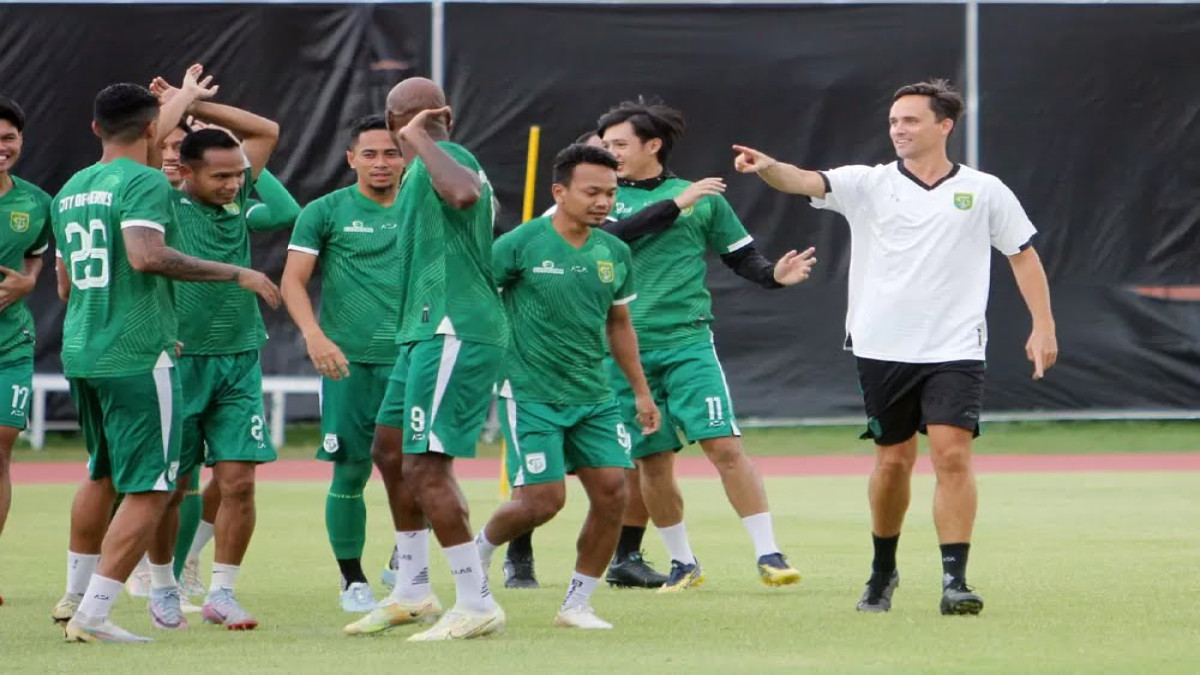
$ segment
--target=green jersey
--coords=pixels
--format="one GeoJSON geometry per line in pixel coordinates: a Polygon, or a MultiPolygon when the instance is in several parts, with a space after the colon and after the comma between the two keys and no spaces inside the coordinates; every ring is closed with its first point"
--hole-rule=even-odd
{"type": "Polygon", "coordinates": [[[368,364],[393,364],[399,352],[395,341],[400,307],[395,301],[401,294],[400,282],[396,274],[396,243],[401,215],[397,202],[387,208],[364,196],[355,184],[314,200],[303,209],[293,231],[289,249],[318,256],[322,272],[320,319],[321,330],[339,347],[350,362],[368,364]]]}
{"type": "MultiPolygon", "coordinates": [[[[13,184],[11,190],[0,197],[0,265],[18,271],[23,271],[25,258],[39,258],[48,247],[50,231],[50,196],[36,186],[10,174],[13,184]]],[[[0,363],[33,358],[34,326],[30,312],[23,297],[0,312],[0,363]]]]}
{"type": "MultiPolygon", "coordinates": [[[[707,267],[703,254],[708,249],[723,255],[750,245],[752,238],[723,196],[708,196],[682,212],[673,225],[662,232],[638,238],[630,242],[638,285],[639,301],[631,309],[641,351],[681,346],[710,339],[709,325],[713,320],[710,295],[705,282],[707,267]]],[[[625,184],[619,187],[613,215],[621,219],[652,203],[673,198],[683,192],[691,182],[673,177],[668,177],[651,190],[625,184]]]]}
{"type": "MultiPolygon", "coordinates": [[[[256,295],[231,282],[192,282],[175,284],[174,293],[180,322],[179,340],[184,343],[184,355],[227,355],[260,349],[267,338],[256,295]]],[[[247,211],[256,204],[249,198],[253,185],[248,168],[243,186],[231,203],[220,206],[205,205],[183,191],[173,190],[173,199],[179,223],[177,239],[171,243],[185,254],[199,258],[248,268],[251,264],[247,211]]]]}
{"type": "Polygon", "coordinates": [[[479,175],[482,190],[479,200],[469,208],[457,209],[445,202],[436,191],[424,162],[419,157],[406,167],[396,205],[400,213],[400,225],[397,240],[397,258],[400,284],[399,301],[400,321],[396,341],[402,343],[428,340],[439,334],[456,335],[459,339],[504,347],[507,327],[492,275],[493,214],[492,189],[479,163],[468,150],[454,143],[438,142],[439,146],[456,161],[479,175]]]}
{"type": "Polygon", "coordinates": [[[168,351],[173,350],[176,337],[176,319],[170,281],[164,277],[135,271],[129,262],[121,230],[138,226],[161,231],[170,239],[176,229],[170,185],[161,171],[122,157],[109,163],[99,163],[75,173],[53,200],[51,213],[57,252],[66,269],[71,285],[63,331],[62,361],[65,375],[78,378],[123,376],[150,372],[158,364],[169,363],[168,351]]]}
{"type": "Polygon", "coordinates": [[[613,306],[628,304],[635,298],[630,247],[616,237],[596,227],[584,245],[577,250],[560,236],[547,216],[527,222],[499,238],[493,248],[493,267],[513,336],[505,363],[503,394],[519,401],[567,405],[585,405],[608,401],[613,395],[603,364],[606,349],[606,329],[608,313],[613,306]]]}

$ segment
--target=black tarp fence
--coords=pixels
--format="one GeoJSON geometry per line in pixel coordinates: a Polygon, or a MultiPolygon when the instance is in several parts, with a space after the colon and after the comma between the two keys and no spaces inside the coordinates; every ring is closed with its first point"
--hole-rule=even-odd
{"type": "MultiPolygon", "coordinates": [[[[725,176],[730,201],[768,256],[814,244],[822,261],[812,281],[792,289],[765,292],[712,261],[708,278],[715,297],[717,343],[741,417],[776,419],[856,417],[862,415],[852,356],[841,350],[850,237],[843,221],[732,171],[730,144],[743,142],[812,168],[892,161],[885,117],[891,94],[900,84],[935,76],[969,80],[966,4],[580,4],[452,3],[342,4],[3,4],[0,12],[0,91],[21,101],[30,118],[18,174],[54,192],[72,172],[96,160],[99,146],[89,129],[91,99],[100,87],[119,80],[145,82],[158,73],[176,79],[191,62],[204,62],[222,87],[218,98],[279,120],[283,136],[270,166],[302,203],[353,180],[344,162],[344,126],[354,117],[381,110],[387,88],[405,76],[441,71],[457,119],[456,138],[478,154],[498,192],[503,227],[515,224],[520,213],[529,127],[542,127],[537,209],[550,205],[548,160],[613,104],[638,95],[657,96],[686,112],[689,129],[671,165],[683,177],[725,176]]],[[[1047,381],[1032,383],[1023,348],[1030,321],[1003,257],[994,257],[986,406],[991,411],[1084,415],[1107,411],[1180,413],[1200,408],[1200,69],[1200,4],[1119,5],[981,3],[978,8],[977,132],[980,168],[998,176],[1014,190],[1041,231],[1036,243],[1050,274],[1062,358],[1047,381]]],[[[267,374],[311,375],[302,343],[284,311],[263,310],[271,337],[262,357],[267,374]]],[[[37,371],[57,373],[63,309],[47,273],[30,301],[38,323],[37,371]]],[[[285,257],[286,232],[254,238],[254,264],[277,279],[285,257]]],[[[71,417],[66,398],[53,401],[52,415],[71,417]]],[[[953,156],[964,160],[964,134],[955,134],[953,156]]],[[[291,406],[291,416],[313,416],[313,405],[291,406]]]]}

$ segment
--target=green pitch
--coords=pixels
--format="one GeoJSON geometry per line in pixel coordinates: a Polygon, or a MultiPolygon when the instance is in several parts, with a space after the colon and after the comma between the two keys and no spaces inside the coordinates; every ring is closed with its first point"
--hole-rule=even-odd
{"type": "MultiPolygon", "coordinates": [[[[260,672],[709,672],[796,672],[805,670],[849,672],[1194,672],[1200,656],[1195,570],[1200,569],[1196,529],[1200,516],[1196,473],[1173,474],[984,475],[979,479],[982,503],[969,576],[987,602],[980,617],[942,617],[938,613],[940,567],[930,516],[932,478],[919,476],[899,556],[902,584],[890,615],[859,615],[853,608],[868,574],[870,556],[864,478],[768,479],[779,542],[806,577],[799,587],[768,590],[756,580],[749,540],[713,481],[686,481],[687,518],[695,549],[707,572],[708,584],[695,592],[662,597],[646,591],[599,589],[593,604],[617,629],[606,632],[573,632],[549,626],[571,570],[575,534],[583,512],[582,494],[574,488],[566,512],[534,537],[541,591],[507,591],[502,586],[498,559],[492,571],[493,589],[509,617],[508,633],[475,642],[413,645],[403,641],[413,628],[365,638],[344,637],[339,629],[353,618],[337,608],[337,571],[331,560],[322,522],[324,485],[314,483],[260,485],[258,530],[239,582],[239,598],[263,623],[255,633],[231,633],[195,622],[189,632],[165,633],[151,630],[143,599],[121,598],[113,618],[124,627],[159,638],[152,646],[66,645],[47,614],[62,591],[68,510],[73,488],[65,486],[17,486],[8,528],[0,542],[0,667],[5,672],[260,672]]],[[[375,578],[392,546],[382,487],[374,481],[367,490],[371,518],[367,562],[375,578]]],[[[493,481],[466,484],[477,526],[499,501],[493,481]]],[[[453,588],[440,553],[435,550],[431,570],[442,601],[453,601],[453,588]]],[[[647,534],[648,556],[664,568],[662,545],[653,531],[647,534]]]]}

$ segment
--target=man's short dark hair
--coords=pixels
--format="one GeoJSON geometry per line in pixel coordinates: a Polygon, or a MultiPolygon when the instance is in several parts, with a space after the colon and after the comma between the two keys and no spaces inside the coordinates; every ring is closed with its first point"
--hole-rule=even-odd
{"type": "Polygon", "coordinates": [[[597,124],[597,131],[602,137],[608,128],[627,122],[631,124],[635,133],[643,143],[655,138],[662,140],[662,145],[657,154],[658,161],[665,165],[675,143],[683,136],[686,126],[683,114],[679,111],[668,106],[660,100],[648,101],[640,97],[637,101],[625,101],[619,104],[600,117],[597,124]]]}
{"type": "Polygon", "coordinates": [[[956,125],[962,115],[965,106],[961,94],[953,88],[947,79],[933,79],[927,82],[920,82],[903,86],[894,93],[893,101],[905,96],[915,95],[928,97],[930,106],[935,115],[935,119],[940,122],[945,119],[951,119],[956,125]]]}
{"type": "Polygon", "coordinates": [[[180,147],[180,162],[203,163],[205,153],[211,149],[236,149],[240,147],[239,143],[224,130],[206,128],[191,132],[185,137],[180,147]]]}
{"type": "Polygon", "coordinates": [[[26,118],[24,112],[18,104],[12,99],[6,96],[0,95],[0,120],[5,120],[11,123],[15,127],[18,132],[23,132],[26,118]]]}
{"type": "Polygon", "coordinates": [[[574,144],[587,144],[590,139],[594,136],[598,136],[600,134],[595,130],[589,130],[578,137],[574,142],[574,144]]]}
{"type": "Polygon", "coordinates": [[[143,86],[131,83],[118,83],[102,89],[97,95],[94,102],[94,119],[103,139],[127,143],[137,140],[145,131],[148,125],[156,119],[159,111],[159,102],[156,96],[143,86]]]}
{"type": "Polygon", "coordinates": [[[553,167],[553,183],[566,186],[570,184],[576,167],[582,164],[591,164],[603,166],[616,171],[618,167],[618,160],[604,148],[577,143],[568,146],[556,155],[553,167]]]}
{"type": "Polygon", "coordinates": [[[381,130],[388,131],[387,119],[384,115],[376,114],[372,114],[358,118],[351,122],[349,129],[349,148],[353,149],[357,145],[360,135],[368,131],[381,130]]]}

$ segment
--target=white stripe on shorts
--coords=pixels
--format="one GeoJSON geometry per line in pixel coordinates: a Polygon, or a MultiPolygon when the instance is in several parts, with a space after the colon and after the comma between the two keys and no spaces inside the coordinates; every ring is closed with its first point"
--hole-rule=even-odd
{"type": "Polygon", "coordinates": [[[444,337],[443,349],[439,365],[434,395],[429,413],[428,425],[429,431],[429,448],[431,452],[444,453],[445,449],[433,429],[441,403],[452,375],[462,343],[455,335],[447,334],[444,337]]]}
{"type": "Polygon", "coordinates": [[[511,433],[513,449],[517,456],[518,470],[515,476],[511,487],[515,488],[523,486],[525,482],[524,477],[524,460],[519,446],[517,420],[517,404],[512,398],[505,399],[507,419],[511,433]]]}
{"type": "Polygon", "coordinates": [[[725,374],[718,355],[715,348],[715,339],[711,337],[712,341],[713,356],[721,376],[726,398],[729,404],[729,409],[728,413],[732,432],[736,436],[742,435],[736,421],[731,393],[730,392],[725,374]]]}
{"type": "Polygon", "coordinates": [[[171,487],[168,481],[167,473],[170,468],[170,446],[172,426],[173,404],[172,388],[170,376],[171,372],[170,367],[156,367],[152,372],[158,401],[160,418],[160,427],[164,464],[164,471],[159,477],[154,486],[154,491],[169,491],[171,487]]]}

